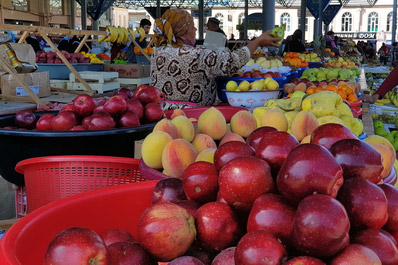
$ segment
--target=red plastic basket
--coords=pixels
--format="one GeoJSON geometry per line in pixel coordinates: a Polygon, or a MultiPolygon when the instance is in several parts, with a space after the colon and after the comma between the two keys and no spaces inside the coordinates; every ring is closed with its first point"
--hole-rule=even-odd
{"type": "Polygon", "coordinates": [[[141,175],[139,168],[139,160],[131,158],[104,156],[49,156],[26,159],[20,162],[16,166],[16,171],[24,175],[25,181],[27,204],[27,211],[28,213],[46,204],[72,195],[105,187],[142,181],[146,180],[141,175]]]}
{"type": "Polygon", "coordinates": [[[143,182],[104,188],[85,193],[79,194],[50,203],[30,213],[12,226],[5,234],[2,240],[0,240],[0,265],[42,265],[44,256],[49,243],[54,236],[61,231],[69,227],[76,226],[86,227],[92,229],[98,233],[102,233],[107,230],[113,228],[120,228],[130,232],[133,236],[137,236],[137,226],[138,220],[142,212],[151,204],[152,192],[157,181],[147,181],[143,182]]]}

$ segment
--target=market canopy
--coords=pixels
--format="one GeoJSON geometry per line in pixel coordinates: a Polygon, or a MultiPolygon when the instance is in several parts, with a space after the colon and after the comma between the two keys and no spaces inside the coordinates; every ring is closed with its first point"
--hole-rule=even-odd
{"type": "MultiPolygon", "coordinates": [[[[114,4],[115,0],[86,0],[87,10],[87,14],[91,16],[94,20],[98,20],[101,16],[102,14],[106,12],[106,10],[114,4]]],[[[81,5],[82,5],[82,0],[75,0],[81,5]]]]}

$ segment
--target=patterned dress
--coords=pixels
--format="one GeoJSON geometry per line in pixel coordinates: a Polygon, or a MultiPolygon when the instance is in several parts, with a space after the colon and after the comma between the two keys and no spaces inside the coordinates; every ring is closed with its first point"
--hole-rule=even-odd
{"type": "Polygon", "coordinates": [[[204,48],[203,47],[197,48],[190,46],[185,46],[178,48],[165,46],[156,48],[151,60],[151,85],[156,87],[165,94],[165,100],[170,101],[176,101],[193,102],[200,106],[210,106],[215,103],[217,91],[215,79],[218,76],[227,76],[237,72],[240,68],[248,62],[250,58],[250,53],[247,47],[236,50],[232,52],[219,50],[217,51],[204,48]]]}

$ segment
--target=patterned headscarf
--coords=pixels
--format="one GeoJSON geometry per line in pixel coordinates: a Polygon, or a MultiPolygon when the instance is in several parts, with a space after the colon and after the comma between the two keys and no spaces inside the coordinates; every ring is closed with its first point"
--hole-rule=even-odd
{"type": "Polygon", "coordinates": [[[168,9],[163,15],[161,19],[156,19],[154,25],[154,43],[157,47],[161,46],[165,46],[169,44],[175,47],[180,47],[183,45],[177,43],[177,39],[185,34],[193,25],[193,17],[186,11],[182,9],[168,9]]]}

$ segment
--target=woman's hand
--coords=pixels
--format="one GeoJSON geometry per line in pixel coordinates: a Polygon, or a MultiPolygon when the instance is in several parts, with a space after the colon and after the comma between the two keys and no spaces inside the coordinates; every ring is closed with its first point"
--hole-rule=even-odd
{"type": "Polygon", "coordinates": [[[369,95],[366,94],[362,95],[359,99],[363,101],[363,102],[374,103],[379,99],[379,95],[377,94],[369,95]]]}

